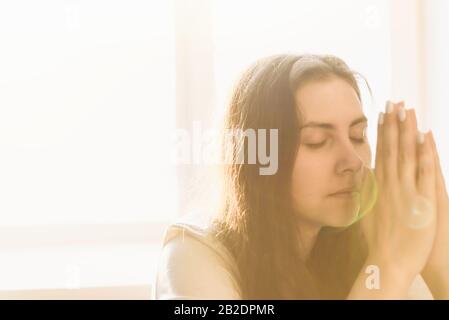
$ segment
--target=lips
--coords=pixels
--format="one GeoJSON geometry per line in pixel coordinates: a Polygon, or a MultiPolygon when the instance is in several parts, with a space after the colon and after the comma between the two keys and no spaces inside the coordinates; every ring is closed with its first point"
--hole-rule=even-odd
{"type": "Polygon", "coordinates": [[[346,196],[351,195],[356,192],[360,192],[360,189],[358,188],[345,188],[333,193],[331,193],[330,196],[346,196]]]}

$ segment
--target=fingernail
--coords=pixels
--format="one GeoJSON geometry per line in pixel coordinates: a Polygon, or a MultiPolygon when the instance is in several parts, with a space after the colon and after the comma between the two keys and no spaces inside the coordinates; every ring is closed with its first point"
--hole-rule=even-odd
{"type": "Polygon", "coordinates": [[[423,144],[424,143],[424,139],[425,139],[424,133],[420,132],[418,134],[417,141],[419,144],[423,144]]]}
{"type": "Polygon", "coordinates": [[[406,111],[404,107],[401,107],[398,113],[399,120],[402,122],[404,122],[406,118],[406,111]]]}
{"type": "Polygon", "coordinates": [[[384,121],[384,113],[382,112],[379,113],[378,124],[381,125],[382,125],[384,121]]]}
{"type": "Polygon", "coordinates": [[[393,103],[391,101],[387,100],[386,105],[386,113],[392,113],[394,109],[393,103]]]}

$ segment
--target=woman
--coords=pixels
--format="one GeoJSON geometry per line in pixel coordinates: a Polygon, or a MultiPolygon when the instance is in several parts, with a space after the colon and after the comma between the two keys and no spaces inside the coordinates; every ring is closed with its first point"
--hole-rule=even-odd
{"type": "MultiPolygon", "coordinates": [[[[260,175],[261,163],[253,164],[235,161],[244,140],[223,144],[225,158],[234,160],[224,166],[224,199],[222,208],[207,230],[185,224],[174,224],[166,232],[153,294],[156,299],[393,299],[405,299],[413,279],[421,273],[435,298],[449,298],[449,203],[432,134],[418,132],[414,110],[406,110],[403,103],[387,103],[386,112],[379,115],[377,147],[374,169],[370,169],[371,152],[366,135],[367,122],[363,113],[361,97],[355,74],[338,57],[319,55],[279,55],[260,60],[247,70],[235,88],[227,114],[225,128],[230,130],[277,129],[278,171],[271,175],[260,175]]],[[[249,156],[247,144],[243,144],[246,160],[249,156]]]]}

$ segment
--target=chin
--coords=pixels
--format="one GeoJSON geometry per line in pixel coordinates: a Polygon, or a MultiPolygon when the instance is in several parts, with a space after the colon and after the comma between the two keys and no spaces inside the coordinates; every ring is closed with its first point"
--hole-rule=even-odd
{"type": "Polygon", "coordinates": [[[354,223],[357,219],[359,214],[360,209],[360,205],[348,205],[346,206],[329,208],[326,214],[325,218],[324,225],[331,227],[336,227],[336,228],[349,226],[354,223]]]}

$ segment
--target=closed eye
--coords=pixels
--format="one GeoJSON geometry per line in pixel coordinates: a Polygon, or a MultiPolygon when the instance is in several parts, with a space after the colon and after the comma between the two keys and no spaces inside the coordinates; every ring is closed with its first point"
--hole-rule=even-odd
{"type": "Polygon", "coordinates": [[[325,146],[323,145],[327,142],[326,141],[325,139],[324,141],[320,143],[310,144],[311,143],[306,144],[306,146],[313,149],[317,149],[323,146],[325,146]]]}
{"type": "MultiPolygon", "coordinates": [[[[316,149],[320,148],[324,146],[326,142],[326,140],[323,141],[323,142],[312,144],[309,143],[305,144],[308,148],[315,149],[316,149]]],[[[365,136],[361,138],[350,138],[351,140],[352,141],[357,144],[362,144],[366,142],[365,136]]]]}
{"type": "Polygon", "coordinates": [[[366,140],[366,133],[367,127],[365,127],[362,129],[361,136],[359,139],[358,137],[361,135],[357,134],[356,133],[357,139],[356,137],[351,137],[351,140],[356,143],[364,143],[366,140]]]}

